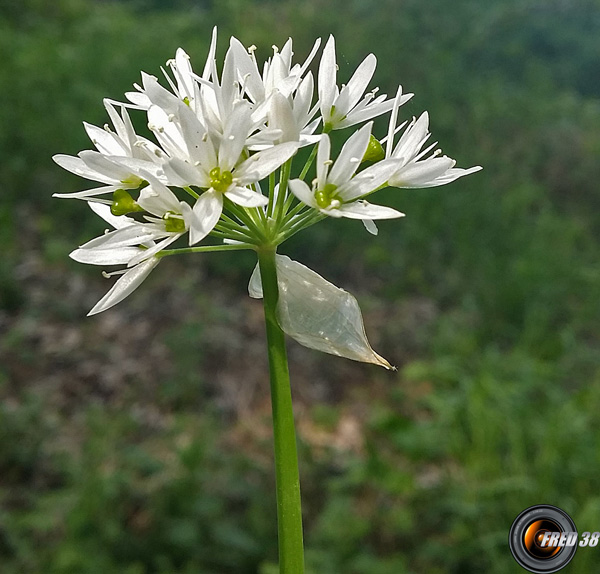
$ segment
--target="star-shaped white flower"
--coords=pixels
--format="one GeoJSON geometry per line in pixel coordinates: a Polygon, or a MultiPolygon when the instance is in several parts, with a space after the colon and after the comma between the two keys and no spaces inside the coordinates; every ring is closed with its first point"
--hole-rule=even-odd
{"type": "Polygon", "coordinates": [[[313,190],[300,178],[289,181],[289,188],[300,201],[326,215],[337,218],[344,217],[366,221],[366,226],[369,231],[374,232],[373,226],[368,223],[375,219],[387,219],[401,217],[405,214],[388,207],[368,203],[361,198],[374,191],[384,184],[397,167],[397,161],[392,159],[381,161],[355,175],[368,147],[373,122],[370,122],[350,137],[343,147],[336,161],[330,161],[330,141],[328,135],[323,135],[318,147],[317,160],[317,177],[313,183],[313,190]]]}
{"type": "MultiPolygon", "coordinates": [[[[375,97],[376,90],[363,95],[374,74],[377,60],[373,54],[369,54],[358,67],[349,82],[340,91],[337,85],[337,69],[334,37],[330,36],[322,54],[318,76],[318,90],[320,107],[325,131],[345,128],[371,119],[387,112],[392,109],[394,102],[390,100],[386,101],[386,94],[375,97]]],[[[405,94],[401,100],[402,104],[409,100],[414,94],[405,94]]]]}
{"type": "Polygon", "coordinates": [[[70,254],[71,258],[78,262],[96,265],[106,266],[127,264],[128,268],[110,273],[105,273],[105,276],[121,275],[119,279],[106,294],[89,312],[88,317],[106,310],[119,303],[134,291],[144,280],[159,262],[158,258],[147,253],[156,246],[152,238],[157,236],[149,229],[144,229],[131,218],[124,216],[116,216],[112,214],[108,206],[94,202],[87,202],[91,209],[104,220],[117,230],[106,234],[87,243],[70,254]],[[131,263],[141,256],[146,255],[137,263],[131,263]],[[106,242],[100,241],[108,236],[112,236],[106,242]],[[122,232],[119,237],[114,237],[118,232],[122,232]]]}
{"type": "Polygon", "coordinates": [[[455,168],[456,161],[446,156],[440,156],[441,150],[436,151],[426,157],[438,143],[430,144],[427,148],[422,149],[431,134],[428,132],[429,117],[427,112],[423,112],[419,118],[412,121],[405,130],[394,148],[393,144],[394,136],[397,130],[396,125],[398,108],[401,104],[401,92],[399,91],[396,97],[389,124],[389,129],[386,144],[386,158],[397,158],[400,162],[397,170],[392,174],[388,182],[390,186],[401,188],[423,188],[439,186],[449,183],[459,178],[481,170],[482,166],[475,166],[467,169],[455,168]]]}
{"type": "Polygon", "coordinates": [[[194,244],[201,240],[214,228],[222,213],[224,196],[242,207],[256,207],[266,205],[269,199],[248,187],[268,176],[290,158],[297,150],[300,144],[293,142],[283,143],[256,153],[248,157],[245,147],[249,132],[252,128],[252,121],[249,107],[245,102],[238,102],[233,111],[228,118],[223,135],[207,132],[205,127],[192,116],[181,117],[181,129],[189,156],[186,160],[174,157],[165,164],[164,169],[169,185],[184,186],[196,186],[207,190],[199,197],[193,209],[197,222],[190,228],[190,243],[194,244]]]}
{"type": "Polygon", "coordinates": [[[84,122],[85,130],[98,151],[88,150],[80,152],[77,157],[61,154],[53,155],[53,160],[61,167],[79,176],[106,184],[101,187],[72,193],[54,194],[54,197],[85,199],[113,192],[119,189],[138,189],[145,181],[140,175],[141,170],[153,173],[157,178],[162,176],[161,158],[164,154],[161,149],[149,140],[136,134],[127,111],[123,108],[120,115],[109,101],[105,99],[104,104],[114,127],[114,132],[108,124],[101,128],[84,122]]]}

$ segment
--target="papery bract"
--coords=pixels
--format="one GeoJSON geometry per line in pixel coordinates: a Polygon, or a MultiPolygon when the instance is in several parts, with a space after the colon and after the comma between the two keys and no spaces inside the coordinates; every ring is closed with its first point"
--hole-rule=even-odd
{"type": "MultiPolygon", "coordinates": [[[[283,331],[304,346],[324,352],[358,361],[376,364],[389,369],[393,369],[389,362],[374,351],[368,342],[360,309],[356,298],[346,291],[337,287],[309,268],[283,255],[276,255],[276,261],[279,291],[279,297],[277,310],[279,323],[283,331]]],[[[258,265],[252,274],[249,285],[249,295],[254,298],[262,298],[262,291],[260,273],[258,265]]]]}

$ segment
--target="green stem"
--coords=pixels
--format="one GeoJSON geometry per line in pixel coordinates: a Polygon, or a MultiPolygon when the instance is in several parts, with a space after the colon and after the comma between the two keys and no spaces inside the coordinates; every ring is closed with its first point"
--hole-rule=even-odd
{"type": "Polygon", "coordinates": [[[276,477],[279,557],[280,574],[304,574],[304,561],[301,504],[297,450],[290,383],[284,334],[276,319],[276,311],[278,296],[278,287],[274,248],[264,247],[258,250],[258,256],[262,285],[268,349],[273,420],[276,477]]]}
{"type": "Polygon", "coordinates": [[[293,158],[291,158],[282,165],[280,172],[280,181],[277,200],[274,211],[275,220],[280,221],[283,215],[283,207],[285,202],[288,184],[293,158]]]}
{"type": "Polygon", "coordinates": [[[326,216],[322,214],[312,212],[314,213],[304,216],[279,235],[277,238],[278,244],[282,243],[297,233],[317,223],[325,218],[326,216]]]}
{"type": "Polygon", "coordinates": [[[223,245],[209,245],[205,246],[191,247],[160,251],[156,256],[158,259],[166,256],[189,253],[208,252],[233,251],[242,250],[255,249],[255,246],[247,244],[227,244],[223,245]]]}
{"type": "Polygon", "coordinates": [[[317,154],[318,147],[319,146],[315,144],[298,178],[304,180],[317,154]]]}

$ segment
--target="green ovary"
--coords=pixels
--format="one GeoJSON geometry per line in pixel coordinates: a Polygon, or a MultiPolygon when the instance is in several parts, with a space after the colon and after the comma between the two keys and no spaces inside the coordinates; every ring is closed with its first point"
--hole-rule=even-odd
{"type": "Polygon", "coordinates": [[[363,162],[366,161],[376,162],[385,159],[385,153],[383,148],[378,140],[371,134],[368,146],[364,155],[362,159],[363,162]]]}
{"type": "Polygon", "coordinates": [[[165,224],[165,230],[168,232],[174,232],[179,233],[185,231],[185,223],[183,219],[179,215],[172,212],[167,212],[163,217],[165,224]]]}
{"type": "Polygon", "coordinates": [[[326,184],[322,190],[317,190],[315,193],[315,199],[317,204],[319,208],[324,209],[330,207],[333,201],[341,202],[336,193],[337,187],[333,184],[326,184]]]}
{"type": "Polygon", "coordinates": [[[113,201],[110,207],[110,210],[113,215],[118,216],[125,215],[130,213],[144,211],[142,207],[138,204],[126,190],[118,189],[113,194],[113,201]]]}
{"type": "Polygon", "coordinates": [[[219,167],[215,167],[209,172],[210,180],[210,186],[217,191],[222,193],[226,192],[233,182],[233,177],[231,172],[226,170],[222,172],[219,167]]]}

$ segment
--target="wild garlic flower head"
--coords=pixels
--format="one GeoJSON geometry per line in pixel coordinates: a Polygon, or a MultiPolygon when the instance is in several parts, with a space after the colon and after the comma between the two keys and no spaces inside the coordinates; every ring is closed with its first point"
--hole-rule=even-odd
{"type": "MultiPolygon", "coordinates": [[[[458,169],[452,159],[431,151],[435,144],[423,149],[429,136],[427,112],[407,125],[396,126],[400,107],[413,97],[399,89],[393,101],[368,89],[376,67],[375,55],[367,55],[346,84],[338,87],[334,36],[330,36],[319,58],[316,96],[311,66],[320,50],[318,39],[306,59],[295,63],[291,38],[260,67],[253,46],[246,48],[232,37],[219,75],[215,56],[217,39],[215,28],[201,73],[195,72],[188,54],[181,47],[162,70],[166,86],[156,77],[143,72],[135,90],[125,94],[126,102],[103,101],[111,123],[100,127],[83,123],[95,149],[82,151],[75,156],[59,154],[53,158],[64,169],[100,184],[92,188],[55,196],[85,200],[93,212],[114,228],[71,252],[74,260],[103,267],[122,266],[104,275],[120,277],[89,314],[101,313],[124,299],[138,287],[164,256],[182,253],[248,249],[273,250],[291,236],[328,217],[360,219],[370,233],[378,233],[373,221],[404,216],[394,208],[368,203],[365,198],[387,185],[399,187],[427,187],[441,185],[482,168],[458,169]],[[373,133],[373,118],[391,112],[387,136],[379,141],[373,133]],[[337,154],[328,133],[356,126],[337,154]],[[137,135],[128,112],[145,114],[149,135],[137,135]],[[312,147],[303,166],[294,165],[295,157],[306,146],[312,147]],[[395,147],[394,135],[405,127],[395,147]],[[170,247],[181,239],[184,247],[170,247]]],[[[390,367],[367,343],[357,300],[305,267],[284,257],[278,257],[281,322],[287,333],[309,347],[390,367]],[[329,316],[336,325],[319,322],[329,316]],[[302,312],[303,305],[312,309],[310,315],[302,312]]],[[[261,296],[255,285],[250,294],[261,296]]]]}

